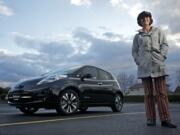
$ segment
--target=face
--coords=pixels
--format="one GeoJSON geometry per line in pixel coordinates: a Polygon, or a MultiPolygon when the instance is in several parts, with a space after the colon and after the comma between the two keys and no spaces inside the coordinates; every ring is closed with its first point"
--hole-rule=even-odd
{"type": "Polygon", "coordinates": [[[143,27],[148,26],[149,26],[151,21],[150,18],[151,17],[146,17],[143,19],[141,19],[141,23],[143,27]]]}

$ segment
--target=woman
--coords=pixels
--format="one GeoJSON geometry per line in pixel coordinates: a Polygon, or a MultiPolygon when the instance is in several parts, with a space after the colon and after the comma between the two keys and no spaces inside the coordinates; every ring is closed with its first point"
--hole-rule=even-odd
{"type": "Polygon", "coordinates": [[[143,83],[145,94],[144,98],[145,104],[146,113],[147,121],[147,126],[155,126],[156,124],[156,119],[155,100],[154,93],[156,93],[156,99],[158,107],[158,110],[161,122],[161,126],[166,127],[172,128],[176,128],[176,125],[172,124],[170,120],[170,115],[168,105],[167,89],[166,84],[165,76],[167,76],[165,69],[165,64],[164,62],[166,58],[168,47],[168,46],[165,35],[160,29],[152,26],[153,20],[150,12],[144,11],[138,15],[137,20],[138,25],[142,27],[143,28],[137,32],[139,33],[134,36],[132,51],[132,55],[136,64],[137,64],[138,68],[138,78],[141,78],[143,83]]]}

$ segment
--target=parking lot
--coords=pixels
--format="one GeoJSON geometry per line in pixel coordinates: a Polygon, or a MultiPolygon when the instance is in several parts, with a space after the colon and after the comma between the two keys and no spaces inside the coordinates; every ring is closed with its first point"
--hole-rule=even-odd
{"type": "Polygon", "coordinates": [[[18,111],[16,108],[9,106],[4,103],[0,103],[0,135],[34,135],[39,134],[48,135],[52,134],[53,135],[72,135],[70,134],[77,135],[137,135],[157,135],[161,134],[168,135],[180,135],[180,104],[170,104],[170,109],[173,121],[177,124],[179,128],[175,129],[171,129],[165,128],[160,126],[160,122],[158,118],[157,123],[157,127],[146,127],[144,104],[142,103],[131,103],[125,104],[121,113],[113,113],[110,108],[105,107],[97,108],[89,108],[86,113],[82,113],[78,112],[79,113],[69,116],[58,116],[55,110],[43,110],[45,109],[40,110],[32,116],[27,116],[18,111]]]}

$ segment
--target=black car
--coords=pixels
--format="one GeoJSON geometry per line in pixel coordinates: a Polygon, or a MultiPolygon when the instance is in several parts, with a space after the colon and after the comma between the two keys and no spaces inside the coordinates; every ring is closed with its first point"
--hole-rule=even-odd
{"type": "Polygon", "coordinates": [[[26,80],[21,81],[12,87],[7,96],[9,104],[15,106],[22,112],[26,114],[32,114],[36,112],[40,108],[52,109],[56,109],[58,113],[68,115],[66,114],[71,114],[77,112],[78,110],[83,111],[87,111],[88,107],[97,106],[108,106],[112,108],[113,112],[120,112],[122,108],[123,104],[123,95],[121,91],[118,83],[114,76],[108,72],[97,67],[88,65],[84,65],[86,66],[75,67],[64,70],[55,70],[37,77],[26,80]]]}

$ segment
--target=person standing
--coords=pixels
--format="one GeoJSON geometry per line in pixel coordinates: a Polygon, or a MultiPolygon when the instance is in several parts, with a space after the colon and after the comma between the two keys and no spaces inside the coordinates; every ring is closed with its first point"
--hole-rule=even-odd
{"type": "Polygon", "coordinates": [[[138,25],[142,27],[134,37],[133,41],[132,54],[133,57],[135,62],[138,67],[138,78],[142,79],[142,81],[144,88],[145,95],[144,98],[145,106],[147,121],[147,126],[155,126],[156,124],[156,117],[155,98],[154,93],[156,93],[156,99],[158,107],[159,116],[161,121],[161,126],[166,127],[172,128],[176,128],[177,126],[171,123],[170,112],[169,112],[167,91],[166,80],[167,72],[166,74],[165,62],[166,56],[167,58],[168,45],[165,34],[164,34],[162,30],[157,27],[152,26],[153,21],[151,13],[146,11],[143,11],[138,15],[137,20],[138,25]]]}

